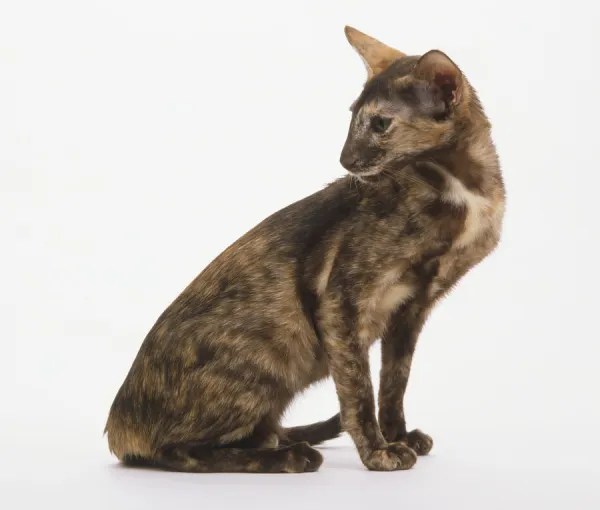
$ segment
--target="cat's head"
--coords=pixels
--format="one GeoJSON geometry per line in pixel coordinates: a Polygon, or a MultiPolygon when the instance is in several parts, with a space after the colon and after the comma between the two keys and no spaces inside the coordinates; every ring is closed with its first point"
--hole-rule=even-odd
{"type": "Polygon", "coordinates": [[[353,28],[346,27],[345,32],[350,43],[363,59],[368,73],[368,79],[361,94],[351,107],[352,115],[348,136],[340,157],[341,165],[354,175],[366,178],[397,167],[407,160],[449,145],[457,138],[460,130],[468,120],[467,102],[474,93],[457,65],[444,52],[433,50],[421,56],[408,56],[353,28]]]}

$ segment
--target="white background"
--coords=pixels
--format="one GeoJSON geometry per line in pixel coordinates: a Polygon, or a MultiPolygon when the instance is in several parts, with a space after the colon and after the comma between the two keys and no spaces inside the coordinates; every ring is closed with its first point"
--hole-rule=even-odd
{"type": "MultiPolygon", "coordinates": [[[[599,80],[597,19],[584,1],[509,2],[452,1],[402,2],[241,1],[237,2],[110,0],[1,0],[0,5],[0,229],[2,244],[0,272],[1,448],[1,505],[6,508],[232,508],[256,504],[266,508],[375,507],[380,504],[403,508],[599,508],[600,403],[597,242],[599,80]],[[456,60],[479,92],[492,123],[507,185],[508,201],[503,241],[496,253],[472,271],[437,309],[421,337],[407,396],[407,420],[435,437],[434,452],[408,472],[372,473],[363,468],[347,437],[327,445],[322,470],[310,475],[189,475],[124,469],[109,454],[102,432],[110,405],[147,331],[164,308],[221,250],[266,216],[344,174],[338,160],[350,116],[348,110],[366,76],[360,60],[344,39],[343,25],[350,24],[411,55],[439,47],[456,60]]],[[[332,416],[338,405],[331,381],[300,397],[286,415],[286,424],[300,424],[332,416]]],[[[375,385],[380,362],[377,343],[372,356],[375,385]]]]}

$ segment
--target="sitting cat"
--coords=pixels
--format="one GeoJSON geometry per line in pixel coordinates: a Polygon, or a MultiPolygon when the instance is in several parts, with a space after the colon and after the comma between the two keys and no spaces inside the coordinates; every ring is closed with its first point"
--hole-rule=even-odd
{"type": "Polygon", "coordinates": [[[310,445],[335,437],[343,430],[350,434],[366,468],[385,471],[409,468],[433,446],[431,438],[418,430],[406,432],[403,399],[418,335],[433,306],[461,277],[493,250],[499,241],[504,208],[504,187],[488,121],[475,92],[459,68],[443,53],[434,49],[420,57],[406,55],[348,26],[345,35],[367,65],[368,81],[352,108],[352,120],[340,161],[350,174],[267,218],[222,252],[171,304],[152,327],[112,405],[106,428],[110,450],[125,463],[189,472],[301,472],[318,470],[323,456],[310,445]],[[327,421],[305,427],[281,428],[280,417],[295,395],[331,374],[335,383],[342,413],[327,421]],[[368,349],[377,338],[383,339],[378,419],[368,361],[368,349]]]}

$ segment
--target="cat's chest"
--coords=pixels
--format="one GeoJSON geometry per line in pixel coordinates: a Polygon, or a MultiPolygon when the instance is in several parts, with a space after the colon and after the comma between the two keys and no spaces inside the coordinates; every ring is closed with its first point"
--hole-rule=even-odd
{"type": "Polygon", "coordinates": [[[359,328],[358,334],[360,339],[368,345],[382,334],[392,313],[405,303],[409,302],[416,294],[418,290],[418,286],[414,280],[405,278],[407,269],[405,265],[401,264],[384,272],[373,281],[365,285],[357,301],[358,318],[359,328]]]}
{"type": "MultiPolygon", "coordinates": [[[[417,300],[422,303],[421,297],[428,296],[433,300],[449,288],[474,265],[492,250],[498,238],[502,219],[503,203],[492,196],[486,196],[467,189],[460,181],[451,177],[448,186],[437,198],[442,204],[430,219],[420,218],[422,227],[409,232],[403,230],[399,248],[396,244],[383,244],[380,248],[373,240],[394,238],[381,232],[370,237],[369,249],[360,251],[356,267],[381,268],[377,271],[368,271],[369,277],[354,287],[359,337],[368,345],[383,334],[394,312],[404,306],[408,306],[417,300]],[[438,252],[433,260],[426,254],[438,252]],[[440,246],[444,247],[440,253],[440,246]]],[[[325,261],[323,275],[317,282],[317,290],[324,291],[335,260],[333,256],[325,261]]],[[[415,216],[427,214],[415,204],[415,216]]]]}
{"type": "Polygon", "coordinates": [[[462,211],[462,220],[453,234],[447,249],[437,260],[437,271],[431,281],[430,295],[434,296],[449,288],[471,268],[488,255],[494,248],[499,240],[504,212],[504,200],[502,195],[491,195],[487,196],[468,189],[458,179],[451,177],[448,182],[448,189],[442,193],[441,198],[450,208],[456,208],[462,211]]]}
{"type": "Polygon", "coordinates": [[[463,219],[453,236],[451,243],[450,250],[469,250],[482,237],[495,230],[499,230],[501,218],[498,210],[504,206],[492,196],[488,196],[469,189],[457,178],[449,176],[447,182],[447,189],[441,193],[440,200],[447,205],[450,209],[454,208],[460,211],[463,219]]]}
{"type": "Polygon", "coordinates": [[[411,237],[407,237],[409,249],[400,250],[397,259],[392,261],[390,266],[368,285],[359,304],[363,336],[371,338],[384,329],[391,314],[400,307],[409,303],[419,296],[427,295],[434,299],[447,290],[461,278],[464,274],[492,251],[499,239],[504,209],[503,196],[487,195],[468,189],[460,180],[448,175],[447,187],[438,198],[443,204],[438,216],[428,227],[411,237]],[[440,245],[445,247],[432,259],[427,256],[427,252],[437,252],[440,245]]]}

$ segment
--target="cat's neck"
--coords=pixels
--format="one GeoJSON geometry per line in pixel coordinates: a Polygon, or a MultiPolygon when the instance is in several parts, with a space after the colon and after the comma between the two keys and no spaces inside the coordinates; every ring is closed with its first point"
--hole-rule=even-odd
{"type": "Polygon", "coordinates": [[[504,189],[499,162],[495,147],[491,137],[489,126],[480,126],[476,129],[472,129],[464,133],[460,140],[450,146],[433,151],[416,158],[408,164],[397,170],[396,175],[416,186],[419,182],[411,181],[411,174],[415,176],[427,186],[442,192],[447,186],[449,179],[459,181],[466,189],[478,195],[502,199],[504,195],[504,189]]]}
{"type": "Polygon", "coordinates": [[[481,195],[486,195],[496,188],[500,174],[500,166],[495,148],[488,131],[480,131],[457,144],[449,150],[442,151],[431,158],[431,163],[438,165],[462,183],[468,190],[481,195]]]}

